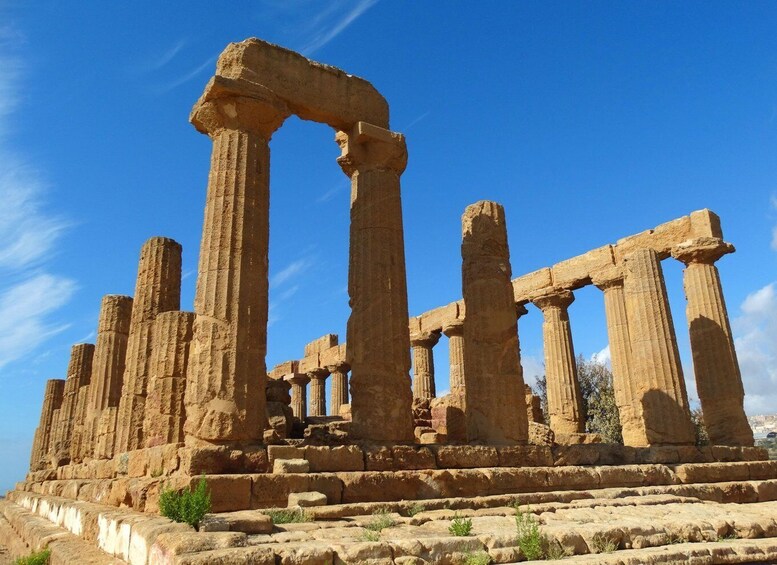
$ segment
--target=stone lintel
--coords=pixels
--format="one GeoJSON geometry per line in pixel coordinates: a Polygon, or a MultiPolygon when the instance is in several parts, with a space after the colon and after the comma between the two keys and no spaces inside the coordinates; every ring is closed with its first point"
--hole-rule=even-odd
{"type": "Polygon", "coordinates": [[[514,279],[512,281],[514,296],[516,302],[526,301],[530,295],[548,287],[552,287],[552,278],[551,269],[546,267],[514,279]]]}
{"type": "Polygon", "coordinates": [[[287,374],[294,373],[298,372],[298,368],[299,362],[296,360],[289,360],[276,365],[273,369],[268,372],[268,378],[277,380],[281,379],[287,374]]]}
{"type": "Polygon", "coordinates": [[[697,239],[688,240],[672,248],[672,257],[682,262],[687,265],[691,263],[700,263],[713,264],[725,254],[733,253],[735,249],[733,245],[726,242],[719,238],[706,237],[696,238],[697,239]]]}
{"type": "Polygon", "coordinates": [[[305,345],[304,350],[304,356],[307,357],[324,351],[338,345],[338,335],[334,334],[327,334],[305,345]]]}
{"type": "Polygon", "coordinates": [[[572,290],[578,289],[590,284],[592,271],[614,266],[613,248],[609,244],[556,264],[551,268],[552,282],[554,287],[572,290]]]}

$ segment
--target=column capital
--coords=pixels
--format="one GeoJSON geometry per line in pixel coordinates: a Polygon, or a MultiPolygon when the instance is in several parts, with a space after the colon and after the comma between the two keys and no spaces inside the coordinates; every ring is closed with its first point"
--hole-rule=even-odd
{"type": "Polygon", "coordinates": [[[197,130],[211,136],[222,130],[233,130],[254,132],[269,140],[272,135],[291,114],[285,103],[265,87],[244,81],[215,76],[207,84],[204,92],[191,111],[190,120],[197,130]]]}
{"type": "Polygon", "coordinates": [[[412,333],[410,336],[410,340],[411,346],[415,347],[419,346],[432,348],[437,344],[441,336],[441,330],[429,332],[412,333]]]}
{"type": "Polygon", "coordinates": [[[311,379],[309,380],[317,379],[324,380],[330,375],[330,371],[326,368],[320,367],[318,368],[314,368],[308,371],[307,371],[306,375],[311,379]]]}
{"type": "Polygon", "coordinates": [[[327,365],[326,368],[329,372],[329,374],[336,373],[346,373],[350,371],[350,367],[347,363],[343,362],[338,362],[333,364],[327,365]]]}
{"type": "Polygon", "coordinates": [[[407,162],[407,150],[404,135],[364,122],[358,122],[351,132],[338,131],[335,138],[343,153],[336,160],[346,175],[352,176],[355,171],[377,170],[390,170],[400,175],[405,169],[407,162]]]}
{"type": "Polygon", "coordinates": [[[623,286],[624,273],[621,264],[603,269],[591,274],[591,281],[593,285],[603,291],[616,287],[623,286]]]}
{"type": "Polygon", "coordinates": [[[686,266],[692,263],[713,264],[724,255],[735,251],[734,245],[726,242],[719,238],[703,237],[686,241],[672,248],[671,253],[672,257],[684,263],[686,266]]]}
{"type": "Polygon", "coordinates": [[[282,379],[287,382],[293,385],[305,386],[309,383],[311,379],[308,374],[300,373],[292,373],[283,376],[282,379]]]}
{"type": "Polygon", "coordinates": [[[551,308],[559,308],[565,311],[574,300],[574,294],[568,290],[562,290],[560,289],[532,298],[531,302],[541,310],[544,311],[551,308]]]}
{"type": "Polygon", "coordinates": [[[526,301],[522,301],[515,304],[516,317],[519,319],[524,315],[528,314],[528,311],[526,307],[527,302],[526,301]]]}
{"type": "Polygon", "coordinates": [[[462,337],[463,333],[464,321],[460,319],[456,319],[448,322],[442,327],[442,332],[446,337],[450,338],[455,336],[462,337]]]}

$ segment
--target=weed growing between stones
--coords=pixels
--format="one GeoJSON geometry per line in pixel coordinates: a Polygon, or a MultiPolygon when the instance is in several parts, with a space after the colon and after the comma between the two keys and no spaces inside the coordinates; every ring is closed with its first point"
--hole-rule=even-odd
{"type": "Polygon", "coordinates": [[[50,561],[51,549],[46,549],[41,551],[35,552],[28,556],[24,557],[17,558],[12,565],[48,565],[50,561]]]}
{"type": "Polygon", "coordinates": [[[469,518],[465,518],[455,515],[448,529],[451,534],[458,537],[469,536],[471,532],[472,528],[472,520],[469,518]]]}
{"type": "Polygon", "coordinates": [[[311,521],[308,515],[303,508],[293,508],[295,509],[271,510],[266,512],[274,525],[290,523],[301,523],[311,521]]]}
{"type": "Polygon", "coordinates": [[[491,557],[486,551],[480,551],[475,553],[470,553],[466,555],[465,565],[490,565],[491,561],[491,557]]]}
{"type": "Polygon", "coordinates": [[[424,505],[419,503],[414,503],[407,511],[408,517],[412,517],[426,510],[424,505]]]}
{"type": "Polygon", "coordinates": [[[618,549],[618,543],[613,539],[605,534],[597,533],[592,539],[592,545],[593,553],[611,553],[618,549]]]}
{"type": "Polygon", "coordinates": [[[210,495],[207,490],[207,484],[203,476],[194,490],[186,489],[180,492],[166,487],[162,489],[159,498],[159,510],[162,515],[174,521],[188,524],[198,530],[200,521],[211,509],[211,502],[210,495]]]}
{"type": "Polygon", "coordinates": [[[391,527],[395,525],[395,521],[390,515],[388,511],[383,510],[374,512],[372,520],[364,526],[366,529],[375,532],[379,532],[386,528],[391,527]]]}
{"type": "Polygon", "coordinates": [[[545,556],[546,550],[549,544],[546,537],[540,532],[539,525],[536,518],[529,511],[523,512],[519,506],[515,508],[517,513],[515,518],[517,530],[517,544],[523,555],[528,561],[541,559],[545,556]]]}
{"type": "Polygon", "coordinates": [[[380,531],[365,530],[360,537],[361,541],[370,542],[376,542],[380,541],[380,531]]]}

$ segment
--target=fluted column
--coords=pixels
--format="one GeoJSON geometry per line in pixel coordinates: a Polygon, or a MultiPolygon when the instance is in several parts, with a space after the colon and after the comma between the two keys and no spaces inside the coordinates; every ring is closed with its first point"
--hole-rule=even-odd
{"type": "Polygon", "coordinates": [[[567,290],[559,290],[531,300],[543,312],[543,338],[549,418],[549,424],[554,433],[569,434],[585,432],[585,423],[582,402],[568,312],[568,307],[574,300],[574,294],[567,290]]]}
{"type": "Polygon", "coordinates": [[[325,387],[326,379],[329,375],[329,371],[324,368],[321,368],[308,372],[307,375],[310,379],[310,410],[309,415],[314,416],[326,416],[326,402],[325,387]]]}
{"type": "Polygon", "coordinates": [[[435,379],[435,372],[433,352],[433,348],[438,342],[440,338],[440,331],[421,334],[410,335],[410,342],[413,353],[413,394],[414,398],[432,398],[436,397],[435,379]]]}
{"type": "Polygon", "coordinates": [[[82,383],[89,382],[92,370],[92,365],[95,348],[94,344],[77,344],[72,347],[63,394],[63,398],[58,417],[54,423],[53,439],[50,443],[49,452],[55,467],[66,464],[70,462],[72,439],[74,427],[74,420],[77,401],[78,391],[82,383]]]}
{"type": "Polygon", "coordinates": [[[184,397],[186,388],[186,377],[194,316],[192,312],[168,311],[159,314],[154,321],[152,330],[153,340],[147,394],[145,405],[144,440],[146,448],[158,445],[184,442],[183,430],[185,419],[184,397]]]}
{"type": "Polygon", "coordinates": [[[686,310],[697,390],[702,407],[703,418],[711,443],[715,445],[753,446],[753,435],[744,410],[744,391],[719,274],[715,262],[725,254],[734,252],[734,246],[715,238],[704,238],[683,243],[672,250],[672,255],[685,264],[684,285],[687,302],[686,310]]]}
{"type": "Polygon", "coordinates": [[[343,152],[337,161],[351,180],[351,206],[349,280],[348,285],[351,309],[347,330],[347,361],[351,368],[350,382],[352,421],[351,434],[356,438],[384,441],[414,441],[411,392],[407,296],[400,184],[400,176],[406,167],[407,153],[403,135],[359,121],[351,132],[338,132],[336,139],[343,152]]]}
{"type": "Polygon", "coordinates": [[[348,376],[349,366],[344,363],[328,366],[327,369],[331,374],[332,379],[331,392],[331,415],[338,416],[342,405],[349,403],[348,388],[348,376]]]}
{"type": "Polygon", "coordinates": [[[118,408],[121,398],[133,306],[133,300],[130,296],[116,295],[105,295],[102,300],[98,322],[93,372],[86,415],[86,428],[88,436],[85,445],[84,457],[111,458],[114,451],[97,453],[96,447],[100,440],[100,434],[110,436],[111,447],[115,446],[116,422],[112,419],[110,427],[100,429],[100,420],[103,412],[108,408],[118,408]]]}
{"type": "Polygon", "coordinates": [[[182,246],[170,238],[154,237],[146,242],[141,249],[129,335],[121,398],[118,409],[116,450],[123,452],[138,449],[145,445],[143,427],[153,338],[152,333],[154,320],[160,312],[180,309],[181,261],[182,246]]]}
{"type": "Polygon", "coordinates": [[[529,436],[522,373],[520,368],[516,310],[511,281],[511,268],[504,210],[500,203],[481,201],[467,207],[462,217],[462,291],[466,314],[464,329],[465,406],[464,410],[468,441],[510,442],[525,442],[529,436]]]}
{"type": "Polygon", "coordinates": [[[449,382],[451,395],[455,395],[462,398],[462,409],[465,388],[464,367],[464,323],[460,320],[455,320],[448,323],[443,329],[443,333],[448,338],[449,360],[449,382]]]}
{"type": "Polygon", "coordinates": [[[229,82],[216,76],[208,85],[205,92],[193,109],[191,121],[199,131],[210,136],[213,144],[200,252],[195,302],[195,317],[185,400],[187,418],[185,426],[186,442],[190,444],[204,443],[242,445],[261,441],[266,424],[266,355],[268,301],[269,185],[270,137],[290,113],[266,91],[267,100],[259,100],[229,92],[229,82]]]}
{"type": "Polygon", "coordinates": [[[612,370],[614,394],[618,410],[624,444],[628,446],[640,445],[645,435],[644,424],[639,403],[637,376],[632,371],[631,348],[628,319],[626,312],[623,277],[621,270],[598,277],[594,277],[592,282],[603,292],[612,370]]]}
{"type": "Polygon", "coordinates": [[[624,257],[624,290],[632,353],[632,366],[639,402],[636,408],[641,410],[644,423],[645,437],[639,438],[635,445],[694,444],[695,435],[691,421],[684,379],[661,267],[657,254],[653,249],[639,249],[624,257]]]}
{"type": "Polygon", "coordinates": [[[293,373],[284,376],[283,379],[292,385],[291,392],[291,406],[293,414],[300,422],[305,422],[307,415],[307,394],[306,385],[310,382],[310,378],[307,374],[299,373],[293,373]]]}
{"type": "Polygon", "coordinates": [[[55,410],[61,409],[65,385],[65,380],[57,379],[47,380],[45,389],[41,415],[32,452],[30,470],[37,470],[45,468],[47,464],[46,457],[51,439],[53,418],[55,410]]]}

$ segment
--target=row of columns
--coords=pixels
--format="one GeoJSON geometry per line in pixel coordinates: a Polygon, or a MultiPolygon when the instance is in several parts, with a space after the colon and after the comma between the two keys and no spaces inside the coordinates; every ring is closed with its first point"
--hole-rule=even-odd
{"type": "Polygon", "coordinates": [[[284,376],[283,379],[291,384],[291,406],[294,417],[303,422],[307,416],[327,416],[326,389],[326,381],[331,375],[330,407],[331,415],[337,416],[342,406],[349,404],[348,379],[349,366],[345,363],[339,363],[325,367],[315,368],[305,373],[292,373],[284,376]],[[308,396],[308,385],[310,383],[310,395],[308,396]]]}

